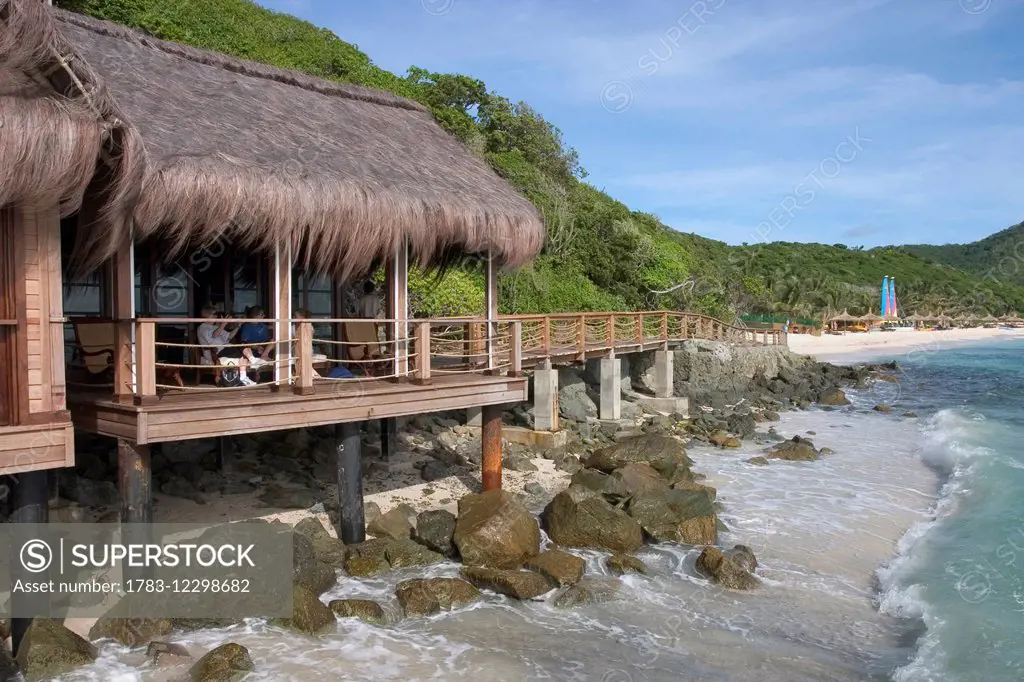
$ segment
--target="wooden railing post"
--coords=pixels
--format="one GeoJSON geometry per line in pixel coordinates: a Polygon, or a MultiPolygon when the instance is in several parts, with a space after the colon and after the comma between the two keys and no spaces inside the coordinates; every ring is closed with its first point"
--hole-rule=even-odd
{"type": "Polygon", "coordinates": [[[419,322],[416,327],[416,332],[415,336],[416,340],[416,368],[414,382],[420,384],[429,384],[431,377],[431,351],[430,347],[431,341],[431,326],[430,322],[419,322]]]}
{"type": "Polygon", "coordinates": [[[522,322],[519,320],[512,320],[510,324],[509,359],[509,365],[508,376],[517,377],[523,376],[522,365],[522,358],[523,354],[522,343],[522,322]]]}
{"type": "Polygon", "coordinates": [[[312,323],[303,320],[298,326],[298,335],[296,364],[298,376],[294,388],[294,393],[301,395],[309,395],[314,392],[313,381],[313,332],[312,323]]]}
{"type": "Polygon", "coordinates": [[[578,326],[577,333],[577,360],[580,362],[585,362],[586,358],[586,315],[580,315],[577,321],[578,326]]]}
{"type": "Polygon", "coordinates": [[[541,352],[544,357],[550,357],[551,353],[550,342],[550,317],[544,316],[541,329],[541,352]]]}
{"type": "Polygon", "coordinates": [[[114,322],[116,339],[113,358],[114,368],[114,395],[120,399],[130,401],[133,391],[133,375],[134,369],[132,355],[132,324],[130,320],[125,319],[114,322]]]}
{"type": "Polygon", "coordinates": [[[642,347],[644,343],[644,314],[640,313],[636,315],[635,323],[636,327],[636,341],[638,345],[642,347]]]}
{"type": "Polygon", "coordinates": [[[667,310],[662,312],[661,327],[661,340],[666,343],[669,341],[669,331],[668,314],[667,310]]]}
{"type": "Polygon", "coordinates": [[[607,344],[609,349],[614,352],[616,345],[615,314],[608,315],[608,327],[606,335],[607,344]]]}
{"type": "Polygon", "coordinates": [[[142,403],[150,401],[156,396],[156,331],[154,322],[136,322],[136,395],[142,403]]]}

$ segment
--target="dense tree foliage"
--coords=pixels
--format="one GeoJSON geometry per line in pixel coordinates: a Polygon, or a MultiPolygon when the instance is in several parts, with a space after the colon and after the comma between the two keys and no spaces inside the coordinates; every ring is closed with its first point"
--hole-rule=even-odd
{"type": "MultiPolygon", "coordinates": [[[[985,270],[1007,255],[1014,257],[1024,236],[1022,225],[968,246],[850,249],[843,245],[777,243],[738,247],[670,229],[655,216],[634,211],[587,183],[577,152],[565,144],[559,130],[525,102],[516,102],[489,90],[482,81],[465,75],[436,73],[414,66],[402,77],[375,66],[366,54],[328,31],[293,17],[261,8],[248,0],[56,0],[61,7],[130,25],[160,37],[341,81],[384,89],[419,101],[430,109],[440,124],[530,199],[543,214],[549,234],[544,251],[532,266],[501,278],[501,304],[505,312],[550,312],[671,307],[730,317],[738,313],[773,313],[817,317],[844,310],[860,314],[876,308],[882,276],[895,276],[905,312],[973,311],[999,314],[1024,308],[1024,269],[1008,267],[992,276],[985,270]]],[[[481,309],[483,280],[478,271],[465,269],[448,272],[443,281],[419,275],[412,278],[412,302],[425,314],[466,314],[481,309]]]]}

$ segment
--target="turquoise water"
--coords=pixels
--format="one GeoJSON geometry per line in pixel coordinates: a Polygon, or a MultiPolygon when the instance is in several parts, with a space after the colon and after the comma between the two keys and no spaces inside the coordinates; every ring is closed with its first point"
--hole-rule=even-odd
{"type": "Polygon", "coordinates": [[[896,358],[905,368],[898,392],[901,404],[920,413],[923,421],[921,457],[941,474],[943,485],[933,521],[918,524],[902,539],[900,556],[879,570],[882,612],[922,620],[926,630],[918,641],[915,659],[895,672],[894,679],[903,682],[960,680],[967,681],[1024,680],[1024,362],[1024,341],[1007,341],[989,345],[923,351],[896,358]]]}

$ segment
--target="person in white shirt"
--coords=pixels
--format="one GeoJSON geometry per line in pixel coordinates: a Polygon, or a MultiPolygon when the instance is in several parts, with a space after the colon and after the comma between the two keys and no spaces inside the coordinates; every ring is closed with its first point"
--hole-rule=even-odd
{"type": "Polygon", "coordinates": [[[204,364],[218,364],[220,358],[228,358],[237,359],[239,371],[239,379],[244,386],[256,385],[247,375],[249,361],[243,354],[241,347],[233,346],[228,346],[238,329],[227,331],[227,323],[218,320],[217,311],[213,306],[207,305],[202,308],[200,316],[209,321],[200,324],[196,331],[199,345],[203,347],[202,356],[204,364]]]}
{"type": "Polygon", "coordinates": [[[364,295],[360,298],[358,306],[360,318],[375,319],[379,317],[380,311],[380,300],[377,294],[375,285],[372,280],[364,283],[364,295]]]}

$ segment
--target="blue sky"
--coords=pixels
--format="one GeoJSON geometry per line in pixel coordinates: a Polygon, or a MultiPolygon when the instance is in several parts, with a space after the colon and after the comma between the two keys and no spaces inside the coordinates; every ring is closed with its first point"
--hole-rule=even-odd
{"type": "Polygon", "coordinates": [[[380,66],[401,74],[410,66],[472,75],[510,99],[527,101],[562,129],[566,142],[577,149],[591,182],[633,208],[656,213],[667,225],[733,243],[782,240],[866,245],[973,241],[1024,219],[1024,0],[630,0],[261,0],[262,5],[303,17],[358,45],[380,66]]]}

